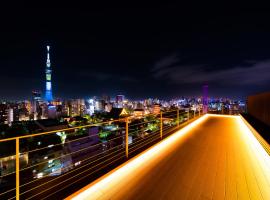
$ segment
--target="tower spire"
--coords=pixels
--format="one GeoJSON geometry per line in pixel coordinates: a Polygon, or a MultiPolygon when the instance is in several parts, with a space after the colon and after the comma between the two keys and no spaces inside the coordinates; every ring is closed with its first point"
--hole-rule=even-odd
{"type": "Polygon", "coordinates": [[[53,100],[52,91],[51,76],[52,71],[51,68],[50,58],[50,54],[49,49],[50,51],[50,46],[47,46],[47,54],[46,69],[45,71],[46,75],[46,84],[45,99],[49,102],[51,102],[53,100]]]}

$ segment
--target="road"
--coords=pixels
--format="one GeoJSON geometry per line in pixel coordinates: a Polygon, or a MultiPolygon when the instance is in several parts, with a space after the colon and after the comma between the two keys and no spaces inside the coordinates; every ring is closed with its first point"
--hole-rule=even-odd
{"type": "Polygon", "coordinates": [[[270,199],[270,157],[244,123],[240,117],[206,115],[192,123],[124,164],[69,197],[69,199],[121,199],[141,199],[143,200],[160,199],[242,199],[246,200],[251,199],[270,199]]]}

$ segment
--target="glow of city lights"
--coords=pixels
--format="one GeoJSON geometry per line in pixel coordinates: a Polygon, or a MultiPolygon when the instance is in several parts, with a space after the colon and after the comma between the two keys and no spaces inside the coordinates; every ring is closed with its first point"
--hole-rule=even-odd
{"type": "Polygon", "coordinates": [[[44,174],[42,172],[37,174],[37,178],[42,178],[44,174]]]}
{"type": "Polygon", "coordinates": [[[77,166],[81,164],[81,161],[79,161],[74,164],[76,166],[77,166]]]}

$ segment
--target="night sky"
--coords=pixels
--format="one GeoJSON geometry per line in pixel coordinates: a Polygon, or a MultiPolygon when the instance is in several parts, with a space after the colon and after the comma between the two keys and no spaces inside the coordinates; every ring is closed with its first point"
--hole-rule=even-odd
{"type": "Polygon", "coordinates": [[[251,8],[235,7],[221,5],[215,9],[205,6],[204,7],[172,3],[170,4],[136,5],[97,5],[81,8],[74,6],[63,6],[35,8],[24,6],[1,12],[0,53],[0,99],[21,99],[30,98],[32,90],[45,90],[45,77],[46,45],[51,45],[52,81],[54,97],[69,98],[80,98],[98,96],[105,94],[113,96],[120,93],[132,99],[155,97],[166,99],[184,96],[201,95],[203,83],[209,84],[209,95],[216,97],[222,97],[244,98],[248,95],[270,90],[270,13],[267,7],[261,8],[255,7],[251,8]]]}

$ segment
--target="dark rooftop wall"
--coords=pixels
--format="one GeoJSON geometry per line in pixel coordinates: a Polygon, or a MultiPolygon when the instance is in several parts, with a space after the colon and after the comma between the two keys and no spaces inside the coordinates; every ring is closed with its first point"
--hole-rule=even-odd
{"type": "Polygon", "coordinates": [[[251,96],[248,97],[248,113],[259,120],[270,126],[270,92],[266,92],[268,93],[264,93],[251,96]]]}

